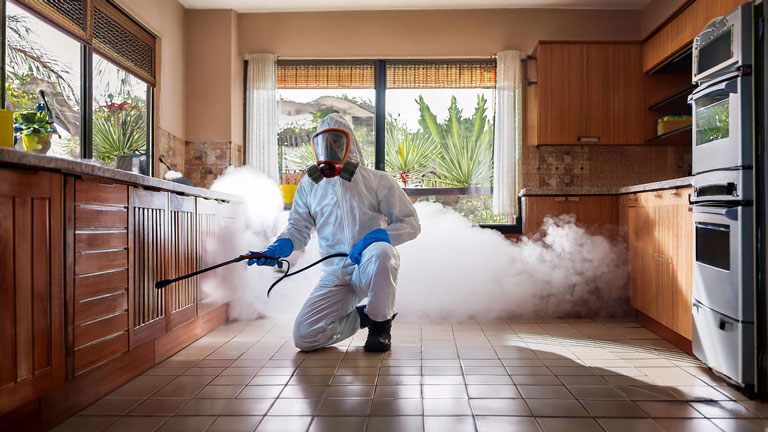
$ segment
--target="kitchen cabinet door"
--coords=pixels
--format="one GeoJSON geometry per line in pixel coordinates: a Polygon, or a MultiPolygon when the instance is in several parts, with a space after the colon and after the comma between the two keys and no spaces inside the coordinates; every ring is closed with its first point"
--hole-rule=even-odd
{"type": "Polygon", "coordinates": [[[538,124],[537,145],[550,145],[579,144],[578,138],[582,133],[583,119],[582,115],[585,104],[585,46],[581,44],[542,44],[537,48],[538,70],[538,87],[537,120],[538,124]]]}
{"type": "Polygon", "coordinates": [[[31,401],[45,393],[63,385],[65,377],[63,262],[62,175],[53,173],[0,169],[0,251],[0,355],[0,412],[7,412],[31,401]]]}

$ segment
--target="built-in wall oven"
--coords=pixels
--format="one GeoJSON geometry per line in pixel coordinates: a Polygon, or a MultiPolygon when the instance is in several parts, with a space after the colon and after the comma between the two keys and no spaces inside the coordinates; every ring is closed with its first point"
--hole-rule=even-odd
{"type": "Polygon", "coordinates": [[[753,121],[754,113],[752,71],[753,5],[748,1],[729,14],[711,21],[693,42],[693,81],[699,86],[689,98],[693,114],[692,166],[694,174],[692,199],[694,226],[693,252],[694,256],[692,305],[693,317],[693,352],[716,372],[750,391],[754,389],[756,373],[755,308],[755,226],[753,201],[754,189],[754,157],[753,121]]]}

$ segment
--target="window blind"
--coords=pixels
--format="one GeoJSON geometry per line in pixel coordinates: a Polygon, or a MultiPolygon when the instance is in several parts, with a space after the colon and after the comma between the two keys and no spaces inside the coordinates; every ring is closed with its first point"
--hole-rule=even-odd
{"type": "Polygon", "coordinates": [[[432,61],[387,61],[387,88],[404,89],[433,88],[494,88],[496,84],[496,62],[493,58],[486,60],[454,60],[432,61]]]}
{"type": "Polygon", "coordinates": [[[374,63],[366,61],[355,62],[351,61],[292,61],[278,60],[277,65],[277,87],[285,89],[325,89],[348,88],[374,88],[374,63]]]}
{"type": "Polygon", "coordinates": [[[91,16],[93,8],[92,0],[13,0],[19,5],[36,14],[58,28],[83,41],[90,41],[92,36],[92,21],[91,16]]]}

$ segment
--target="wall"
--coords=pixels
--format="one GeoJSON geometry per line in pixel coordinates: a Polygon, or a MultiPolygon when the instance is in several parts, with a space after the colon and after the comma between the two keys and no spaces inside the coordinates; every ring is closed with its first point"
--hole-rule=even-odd
{"type": "Polygon", "coordinates": [[[248,14],[239,14],[239,40],[241,53],[271,52],[283,57],[359,58],[370,57],[448,57],[491,56],[502,50],[513,49],[530,52],[538,40],[638,40],[640,36],[638,25],[640,11],[622,10],[487,9],[479,10],[377,11],[248,14]]]}
{"type": "Polygon", "coordinates": [[[643,38],[646,37],[682,6],[691,0],[650,0],[648,4],[641,10],[640,17],[640,33],[643,38]]]}
{"type": "Polygon", "coordinates": [[[186,133],[186,111],[187,101],[185,83],[185,58],[186,54],[185,43],[185,10],[177,0],[116,0],[121,7],[158,37],[157,76],[157,85],[155,95],[155,124],[158,129],[155,135],[155,177],[162,177],[167,170],[157,159],[162,155],[173,168],[179,171],[184,170],[184,151],[183,144],[186,133]]]}

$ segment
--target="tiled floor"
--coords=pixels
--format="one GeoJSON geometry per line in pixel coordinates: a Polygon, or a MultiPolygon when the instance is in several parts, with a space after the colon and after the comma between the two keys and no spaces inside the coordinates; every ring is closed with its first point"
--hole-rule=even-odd
{"type": "Polygon", "coordinates": [[[58,431],[293,431],[443,431],[691,431],[762,431],[768,429],[768,405],[746,400],[696,361],[656,335],[634,323],[579,320],[549,320],[436,325],[395,322],[392,352],[371,355],[362,351],[365,331],[337,346],[312,353],[299,353],[290,342],[290,330],[266,321],[226,324],[87,408],[58,427],[58,431]]]}

